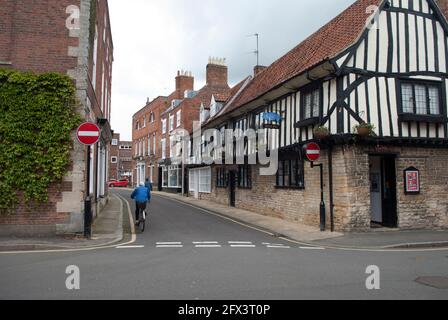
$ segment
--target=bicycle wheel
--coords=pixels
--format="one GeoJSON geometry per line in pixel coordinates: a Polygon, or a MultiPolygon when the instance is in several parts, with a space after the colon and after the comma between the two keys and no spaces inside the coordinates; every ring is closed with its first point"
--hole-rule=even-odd
{"type": "Polygon", "coordinates": [[[142,211],[142,214],[140,224],[140,229],[142,233],[145,231],[146,223],[146,212],[144,211],[142,211]]]}

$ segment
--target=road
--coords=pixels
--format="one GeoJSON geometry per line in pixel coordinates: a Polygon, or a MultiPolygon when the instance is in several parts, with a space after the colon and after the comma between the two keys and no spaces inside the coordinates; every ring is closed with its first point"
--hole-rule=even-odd
{"type": "MultiPolygon", "coordinates": [[[[355,299],[448,299],[448,291],[425,286],[414,281],[421,276],[448,276],[448,251],[404,252],[371,252],[338,250],[306,247],[275,238],[269,235],[178,202],[155,196],[150,207],[150,226],[146,233],[138,235],[132,246],[66,253],[0,254],[0,299],[97,299],[206,300],[210,299],[233,300],[355,299]],[[366,268],[372,264],[380,268],[380,290],[366,290],[366,268]],[[80,290],[67,290],[65,269],[70,265],[78,266],[80,271],[80,290]]],[[[130,192],[122,190],[115,192],[134,206],[129,198],[130,192]]]]}

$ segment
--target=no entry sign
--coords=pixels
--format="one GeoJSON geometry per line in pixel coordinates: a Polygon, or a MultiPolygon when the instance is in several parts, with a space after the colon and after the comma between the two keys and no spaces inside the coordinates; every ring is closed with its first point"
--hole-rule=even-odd
{"type": "Polygon", "coordinates": [[[92,145],[98,142],[101,133],[100,129],[96,124],[88,122],[83,124],[78,128],[77,135],[79,142],[85,145],[92,145]]]}
{"type": "Polygon", "coordinates": [[[320,152],[321,150],[319,145],[315,143],[310,143],[305,146],[305,153],[306,157],[310,162],[314,162],[319,160],[320,158],[320,152]]]}

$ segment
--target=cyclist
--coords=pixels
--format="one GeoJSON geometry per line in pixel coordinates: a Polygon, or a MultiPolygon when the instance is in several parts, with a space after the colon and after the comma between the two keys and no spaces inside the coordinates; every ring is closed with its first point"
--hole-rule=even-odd
{"type": "Polygon", "coordinates": [[[146,188],[144,183],[141,183],[133,192],[131,196],[132,199],[135,200],[136,204],[136,209],[135,213],[136,217],[136,225],[139,225],[139,213],[142,211],[146,210],[147,204],[147,203],[151,201],[151,191],[147,188],[146,188]]]}
{"type": "Polygon", "coordinates": [[[153,190],[152,182],[147,178],[145,183],[145,187],[149,189],[150,192],[154,191],[153,190]]]}

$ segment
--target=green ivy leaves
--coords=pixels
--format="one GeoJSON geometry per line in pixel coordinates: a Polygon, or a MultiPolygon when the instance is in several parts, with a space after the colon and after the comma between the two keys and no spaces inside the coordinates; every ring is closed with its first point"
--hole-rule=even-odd
{"type": "Polygon", "coordinates": [[[19,202],[18,194],[23,194],[25,201],[48,202],[48,189],[52,183],[60,182],[66,173],[70,163],[71,131],[75,129],[82,119],[75,111],[75,88],[70,78],[64,75],[49,73],[38,75],[9,70],[0,70],[0,213],[13,213],[19,202]]]}

